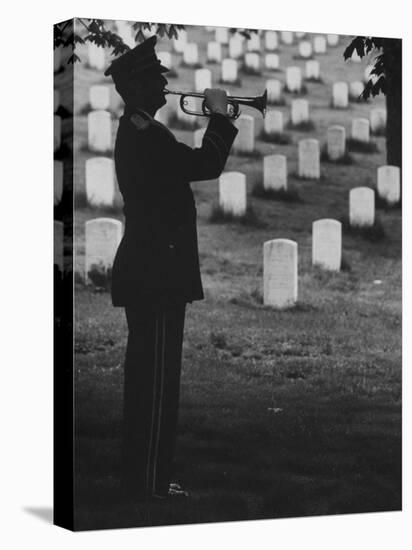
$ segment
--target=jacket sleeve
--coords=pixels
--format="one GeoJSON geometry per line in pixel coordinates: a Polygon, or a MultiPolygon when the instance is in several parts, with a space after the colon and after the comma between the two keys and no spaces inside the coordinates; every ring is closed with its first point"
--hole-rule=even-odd
{"type": "Polygon", "coordinates": [[[223,115],[215,114],[211,116],[203,138],[201,148],[192,148],[168,136],[160,131],[152,146],[156,153],[157,163],[165,163],[168,172],[173,179],[187,182],[214,179],[220,176],[224,169],[232,144],[239,130],[223,115]]]}

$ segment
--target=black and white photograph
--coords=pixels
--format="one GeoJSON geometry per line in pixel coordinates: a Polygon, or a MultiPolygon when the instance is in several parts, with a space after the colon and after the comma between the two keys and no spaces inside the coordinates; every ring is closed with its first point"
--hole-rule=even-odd
{"type": "Polygon", "coordinates": [[[55,523],[74,531],[400,511],[402,507],[402,42],[400,38],[281,30],[268,21],[266,29],[102,19],[74,18],[54,25],[54,107],[55,523]]]}

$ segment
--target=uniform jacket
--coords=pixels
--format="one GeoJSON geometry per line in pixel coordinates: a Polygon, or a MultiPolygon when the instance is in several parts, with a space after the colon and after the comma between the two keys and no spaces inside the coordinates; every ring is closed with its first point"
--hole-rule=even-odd
{"type": "Polygon", "coordinates": [[[111,297],[113,306],[138,305],[143,300],[160,301],[178,298],[187,302],[204,299],[199,267],[195,204],[190,182],[217,178],[223,171],[231,146],[238,131],[224,115],[216,114],[211,116],[200,148],[191,148],[176,140],[175,136],[162,124],[143,111],[135,110],[130,113],[126,111],[120,119],[115,148],[115,166],[119,187],[124,200],[125,230],[114,260],[112,275],[111,297]]]}

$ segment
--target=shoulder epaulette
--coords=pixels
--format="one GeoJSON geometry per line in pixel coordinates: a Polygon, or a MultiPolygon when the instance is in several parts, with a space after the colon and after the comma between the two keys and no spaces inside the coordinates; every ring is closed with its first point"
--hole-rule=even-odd
{"type": "Polygon", "coordinates": [[[136,113],[132,115],[131,115],[130,119],[134,125],[135,125],[138,130],[143,130],[149,127],[150,123],[149,119],[148,121],[143,115],[136,113]]]}

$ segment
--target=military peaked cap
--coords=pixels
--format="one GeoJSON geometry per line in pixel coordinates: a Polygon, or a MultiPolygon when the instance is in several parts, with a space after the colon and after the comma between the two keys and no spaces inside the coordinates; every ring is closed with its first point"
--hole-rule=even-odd
{"type": "Polygon", "coordinates": [[[152,36],[143,42],[113,61],[104,73],[105,76],[112,75],[113,78],[120,76],[134,76],[144,71],[156,69],[160,72],[166,72],[170,70],[162,65],[161,62],[157,57],[154,48],[158,37],[152,36]]]}

